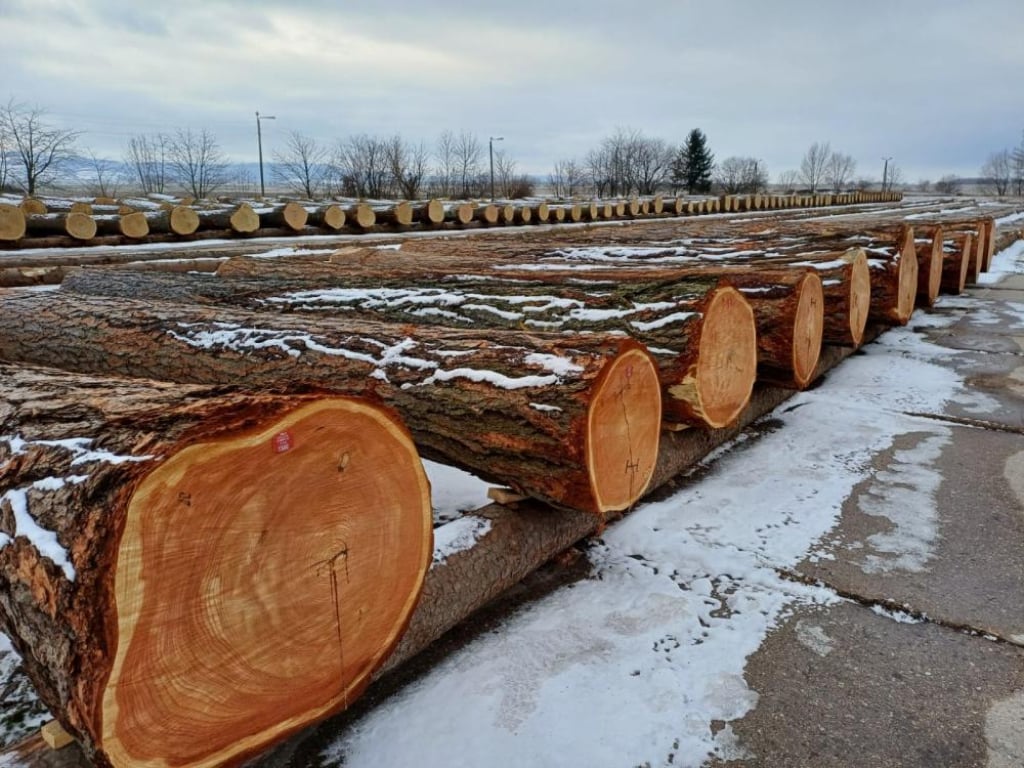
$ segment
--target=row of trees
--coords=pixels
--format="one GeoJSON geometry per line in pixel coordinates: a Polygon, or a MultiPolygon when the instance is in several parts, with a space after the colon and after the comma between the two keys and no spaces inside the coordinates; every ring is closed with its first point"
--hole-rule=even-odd
{"type": "MultiPolygon", "coordinates": [[[[770,182],[765,161],[755,157],[733,156],[716,163],[705,134],[699,129],[692,130],[682,144],[675,148],[659,138],[646,137],[642,132],[619,129],[586,155],[582,161],[572,158],[558,161],[548,179],[553,191],[557,196],[570,196],[583,192],[595,194],[599,197],[634,194],[651,194],[667,188],[674,194],[684,190],[690,194],[710,192],[714,189],[727,194],[754,193],[766,190],[770,182]]],[[[781,173],[778,184],[788,191],[803,189],[813,193],[827,189],[838,192],[854,184],[857,162],[849,155],[833,151],[828,142],[815,142],[807,151],[798,170],[781,173]]]]}
{"type": "Polygon", "coordinates": [[[1017,147],[1004,149],[991,154],[986,161],[981,170],[981,174],[989,193],[1001,196],[1012,194],[1018,196],[1024,196],[1024,132],[1020,143],[1017,147]]]}

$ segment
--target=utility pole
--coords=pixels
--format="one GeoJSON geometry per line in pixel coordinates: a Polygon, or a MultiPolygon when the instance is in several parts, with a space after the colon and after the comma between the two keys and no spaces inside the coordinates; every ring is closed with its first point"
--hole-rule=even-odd
{"type": "Polygon", "coordinates": [[[260,175],[261,197],[265,196],[265,191],[264,172],[262,146],[261,127],[261,120],[272,120],[277,118],[274,116],[260,115],[259,111],[254,112],[256,116],[258,143],[259,167],[260,175]]]}
{"type": "Polygon", "coordinates": [[[490,192],[491,202],[493,202],[495,198],[494,171],[494,160],[493,143],[496,141],[502,141],[504,137],[489,137],[490,172],[490,192]]]}
{"type": "Polygon", "coordinates": [[[883,192],[887,191],[888,172],[888,168],[889,162],[894,158],[890,157],[883,157],[884,163],[883,175],[882,184],[882,190],[883,192]]]}

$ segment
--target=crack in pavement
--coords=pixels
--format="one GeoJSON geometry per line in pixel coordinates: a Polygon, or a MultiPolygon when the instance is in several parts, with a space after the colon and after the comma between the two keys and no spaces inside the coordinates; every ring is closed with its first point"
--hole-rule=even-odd
{"type": "Polygon", "coordinates": [[[904,411],[904,415],[919,418],[946,423],[959,426],[964,426],[993,431],[1005,432],[1024,435],[1024,427],[1005,424],[1000,422],[932,413],[904,411]]]}
{"type": "Polygon", "coordinates": [[[1001,645],[1007,645],[1024,649],[1024,639],[1005,637],[993,631],[981,629],[966,623],[955,622],[931,616],[908,605],[888,598],[870,598],[849,590],[844,589],[819,578],[813,578],[797,571],[776,567],[775,571],[779,577],[792,582],[825,589],[848,601],[858,604],[866,608],[879,608],[887,612],[905,614],[919,623],[928,623],[1001,645]]]}

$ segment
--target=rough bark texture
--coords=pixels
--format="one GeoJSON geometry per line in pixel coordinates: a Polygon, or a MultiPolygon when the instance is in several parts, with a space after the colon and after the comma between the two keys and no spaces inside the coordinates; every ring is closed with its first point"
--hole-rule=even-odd
{"type": "Polygon", "coordinates": [[[84,372],[105,372],[183,382],[214,383],[276,388],[314,387],[343,394],[377,396],[400,411],[423,450],[531,496],[564,506],[591,511],[632,505],[643,491],[656,453],[661,410],[655,363],[636,343],[602,335],[564,337],[499,331],[467,332],[338,319],[273,315],[108,298],[83,297],[61,291],[58,296],[39,294],[0,297],[7,332],[0,339],[0,358],[64,367],[84,372]],[[597,470],[621,457],[617,473],[597,470]]]}
{"type": "Polygon", "coordinates": [[[179,766],[218,765],[262,748],[353,701],[396,643],[415,605],[431,554],[429,487],[407,432],[382,409],[354,399],[240,394],[221,389],[93,377],[2,364],[0,370],[4,399],[0,414],[0,628],[11,637],[42,700],[100,763],[134,767],[162,759],[179,766]],[[315,568],[347,543],[348,578],[340,592],[315,568]],[[372,602],[379,613],[365,633],[356,607],[372,602]],[[305,524],[291,517],[295,502],[302,504],[305,524]],[[352,652],[345,661],[337,655],[339,641],[352,652]],[[375,540],[383,552],[360,551],[375,540]]]}
{"type": "MultiPolygon", "coordinates": [[[[124,275],[81,274],[68,282],[67,289],[95,295],[135,296],[178,301],[193,296],[255,308],[326,314],[348,318],[472,329],[526,329],[554,333],[624,332],[657,352],[666,420],[701,426],[725,426],[745,404],[756,376],[756,330],[753,316],[739,295],[719,287],[720,275],[667,273],[645,282],[631,279],[616,286],[617,272],[596,274],[587,288],[561,284],[560,274],[528,273],[501,277],[464,275],[452,282],[442,273],[419,272],[414,268],[389,274],[372,267],[357,272],[357,251],[344,264],[302,261],[233,260],[222,267],[229,274],[249,273],[257,279],[190,280],[186,283],[124,275]],[[712,328],[712,336],[705,337],[705,328],[712,328]]],[[[766,353],[779,366],[786,355],[777,356],[777,349],[793,343],[792,331],[788,340],[767,339],[766,353]]],[[[784,310],[781,305],[766,305],[765,314],[784,310]]],[[[768,321],[765,327],[786,324],[784,318],[768,321]]]]}

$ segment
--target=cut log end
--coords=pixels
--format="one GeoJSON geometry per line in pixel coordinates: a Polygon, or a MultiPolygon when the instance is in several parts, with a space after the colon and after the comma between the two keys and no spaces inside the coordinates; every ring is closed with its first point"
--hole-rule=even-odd
{"type": "Polygon", "coordinates": [[[121,216],[118,223],[121,234],[132,239],[142,239],[148,236],[150,230],[148,221],[144,213],[139,212],[135,212],[121,216]]]}
{"type": "Polygon", "coordinates": [[[204,767],[233,761],[353,702],[400,637],[415,606],[433,550],[429,485],[408,433],[386,413],[355,399],[332,398],[309,404],[258,430],[184,448],[141,481],[130,502],[113,577],[118,630],[116,655],[102,699],[102,722],[97,724],[100,748],[115,766],[154,764],[204,767]]]}
{"type": "Polygon", "coordinates": [[[401,201],[394,206],[391,212],[396,224],[403,227],[410,226],[414,220],[414,211],[412,205],[407,201],[401,201]]]}
{"type": "Polygon", "coordinates": [[[19,240],[26,235],[26,226],[25,211],[21,208],[16,206],[5,204],[0,204],[0,241],[7,242],[11,242],[19,240]]]}
{"type": "Polygon", "coordinates": [[[328,229],[336,231],[343,229],[346,223],[346,214],[343,208],[337,205],[328,205],[322,212],[320,219],[321,226],[328,229]]]}
{"type": "Polygon", "coordinates": [[[792,362],[793,382],[801,390],[813,381],[817,368],[822,346],[824,315],[824,297],[821,279],[815,274],[808,273],[801,281],[798,287],[799,298],[794,318],[792,362]]]}
{"type": "Polygon", "coordinates": [[[360,203],[355,206],[347,213],[348,221],[363,230],[370,230],[376,225],[376,212],[368,205],[360,203]]]}
{"type": "Polygon", "coordinates": [[[899,261],[898,294],[898,301],[894,314],[894,319],[901,325],[908,323],[915,307],[918,287],[918,275],[919,271],[913,234],[909,227],[900,242],[902,252],[899,261]]]}
{"type": "Polygon", "coordinates": [[[231,213],[229,221],[231,229],[235,232],[241,234],[250,234],[256,232],[260,226],[260,222],[259,215],[246,203],[242,203],[235,211],[231,213]]]}
{"type": "Polygon", "coordinates": [[[421,220],[427,224],[434,225],[438,225],[444,222],[445,214],[444,205],[438,199],[431,199],[421,208],[420,213],[421,220]]]}
{"type": "Polygon", "coordinates": [[[696,378],[696,392],[705,423],[711,428],[722,428],[734,422],[748,402],[756,379],[758,358],[756,324],[751,306],[736,289],[729,287],[717,288],[705,311],[699,348],[696,378]]]}
{"type": "Polygon", "coordinates": [[[592,493],[600,514],[627,509],[638,501],[649,485],[657,461],[662,417],[661,392],[657,366],[647,351],[632,342],[624,347],[624,351],[603,369],[591,400],[587,422],[587,454],[592,493]]]}
{"type": "Polygon", "coordinates": [[[97,228],[96,222],[89,214],[78,212],[72,212],[66,215],[65,224],[66,233],[71,237],[78,240],[90,240],[96,236],[97,228]]]}
{"type": "Polygon", "coordinates": [[[850,292],[849,307],[850,305],[849,322],[850,340],[853,346],[859,347],[863,342],[869,316],[871,303],[871,285],[870,270],[866,256],[863,250],[858,249],[852,259],[851,264],[849,287],[850,292]]]}
{"type": "Polygon", "coordinates": [[[293,202],[288,202],[283,208],[281,213],[284,226],[294,231],[302,231],[305,227],[307,223],[309,214],[304,207],[297,203],[293,202]]]}
{"type": "Polygon", "coordinates": [[[172,232],[177,235],[182,236],[186,236],[194,234],[198,229],[200,225],[200,220],[198,215],[192,208],[185,206],[178,205],[172,207],[169,214],[169,225],[172,232]]]}

